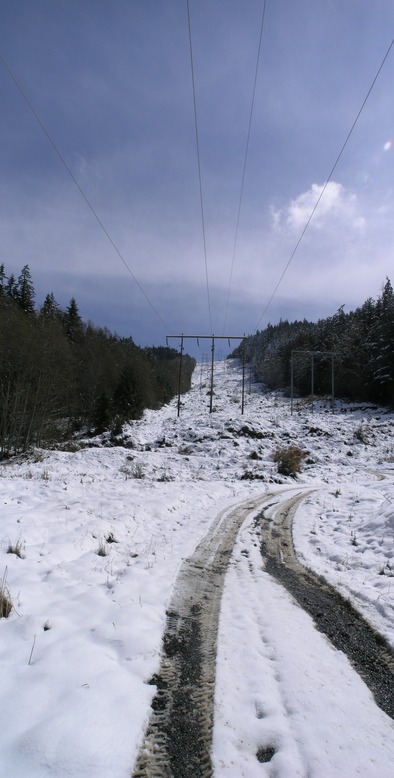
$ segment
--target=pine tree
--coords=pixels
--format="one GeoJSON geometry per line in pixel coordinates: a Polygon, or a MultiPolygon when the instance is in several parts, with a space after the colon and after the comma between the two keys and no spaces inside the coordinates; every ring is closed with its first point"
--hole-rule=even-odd
{"type": "Polygon", "coordinates": [[[25,264],[18,279],[16,294],[16,299],[20,306],[26,313],[33,314],[35,313],[34,303],[35,293],[29,266],[25,264]]]}
{"type": "Polygon", "coordinates": [[[54,297],[53,292],[47,294],[44,301],[39,313],[40,317],[46,321],[51,321],[60,317],[60,308],[54,297]]]}
{"type": "Polygon", "coordinates": [[[376,324],[374,328],[374,352],[373,365],[374,369],[373,376],[374,380],[378,386],[378,399],[383,402],[388,402],[392,404],[394,400],[394,355],[393,351],[394,329],[394,293],[392,285],[388,277],[387,278],[380,297],[377,302],[376,309],[376,324]]]}
{"type": "Polygon", "coordinates": [[[0,297],[4,295],[4,282],[6,277],[5,274],[5,267],[3,262],[0,266],[0,297]]]}
{"type": "Polygon", "coordinates": [[[73,344],[81,341],[83,337],[83,323],[79,313],[78,307],[75,298],[72,297],[64,315],[64,321],[67,337],[73,344]]]}
{"type": "Polygon", "coordinates": [[[10,273],[12,274],[8,277],[8,281],[5,287],[5,292],[6,296],[14,300],[17,300],[18,291],[17,288],[17,283],[15,277],[13,273],[10,273]]]}

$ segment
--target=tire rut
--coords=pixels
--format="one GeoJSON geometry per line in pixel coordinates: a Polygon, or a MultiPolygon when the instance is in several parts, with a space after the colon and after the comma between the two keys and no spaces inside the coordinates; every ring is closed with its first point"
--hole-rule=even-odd
{"type": "Polygon", "coordinates": [[[218,516],[192,556],[184,562],[178,575],[167,616],[160,668],[150,681],[157,689],[148,726],[133,774],[133,778],[207,778],[212,777],[211,748],[213,721],[216,652],[220,605],[225,575],[239,529],[249,514],[257,510],[273,497],[265,494],[264,498],[252,499],[218,516]]]}
{"type": "Polygon", "coordinates": [[[261,537],[261,552],[265,562],[266,571],[284,585],[303,609],[311,615],[318,629],[327,636],[335,647],[345,653],[353,666],[370,689],[378,706],[393,719],[394,717],[394,652],[384,638],[370,626],[355,608],[332,587],[322,579],[301,565],[296,556],[293,543],[291,527],[294,514],[298,506],[310,492],[304,492],[280,504],[276,501],[265,507],[256,520],[260,527],[261,537]]]}
{"type": "Polygon", "coordinates": [[[131,778],[211,778],[213,773],[211,759],[217,638],[220,608],[224,579],[237,535],[245,519],[253,512],[261,533],[261,549],[266,571],[284,585],[303,609],[310,613],[318,629],[327,636],[335,647],[346,654],[354,667],[369,687],[379,707],[394,719],[393,679],[394,653],[386,642],[337,591],[300,564],[294,551],[291,528],[292,518],[301,501],[311,492],[304,492],[283,501],[283,494],[267,494],[262,498],[253,498],[218,516],[192,556],[183,563],[177,578],[167,616],[160,667],[149,683],[157,687],[145,736],[131,778]]]}

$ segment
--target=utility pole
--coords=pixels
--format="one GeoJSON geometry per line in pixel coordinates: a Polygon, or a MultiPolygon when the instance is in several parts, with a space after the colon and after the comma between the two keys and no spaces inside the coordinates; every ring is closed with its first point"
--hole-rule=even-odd
{"type": "MultiPolygon", "coordinates": [[[[203,335],[182,335],[170,335],[166,336],[167,346],[169,339],[175,339],[180,340],[180,360],[178,384],[178,395],[177,414],[179,418],[181,404],[180,400],[181,394],[182,360],[183,360],[184,340],[189,339],[196,340],[198,345],[200,340],[207,339],[211,341],[211,359],[210,382],[210,401],[209,408],[211,414],[213,411],[214,377],[214,366],[215,340],[227,340],[229,345],[232,340],[237,341],[245,341],[247,335],[239,336],[216,336],[213,334],[209,336],[203,335]]],[[[246,350],[244,342],[243,353],[242,388],[242,398],[241,413],[244,413],[245,378],[245,370],[246,350]]]]}
{"type": "Polygon", "coordinates": [[[212,413],[213,407],[213,401],[214,379],[214,358],[215,342],[215,338],[213,334],[212,336],[211,351],[211,370],[210,393],[210,413],[212,413]]]}
{"type": "Polygon", "coordinates": [[[294,382],[294,355],[310,356],[311,360],[311,391],[312,413],[314,409],[314,359],[316,356],[331,357],[331,397],[332,411],[334,412],[335,407],[334,388],[334,357],[338,356],[338,352],[324,351],[296,350],[292,350],[291,355],[291,414],[293,414],[293,404],[294,382]]]}
{"type": "Polygon", "coordinates": [[[241,415],[245,414],[244,413],[245,388],[245,368],[246,352],[245,341],[244,339],[242,353],[243,354],[242,359],[242,396],[241,411],[241,415]]]}
{"type": "Polygon", "coordinates": [[[181,335],[180,354],[179,372],[178,381],[178,395],[177,414],[178,418],[180,415],[180,407],[181,385],[182,370],[183,348],[183,334],[181,335]]]}

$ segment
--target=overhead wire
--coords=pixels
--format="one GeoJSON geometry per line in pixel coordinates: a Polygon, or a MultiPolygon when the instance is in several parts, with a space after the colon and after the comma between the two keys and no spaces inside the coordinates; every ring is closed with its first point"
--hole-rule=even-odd
{"type": "Polygon", "coordinates": [[[195,136],[197,159],[200,204],[203,244],[205,267],[206,291],[210,332],[213,332],[209,279],[207,253],[206,241],[205,218],[204,214],[202,180],[200,155],[199,134],[197,114],[196,92],[195,85],[194,64],[192,40],[191,22],[189,0],[187,0],[188,33],[189,39],[189,46],[191,69],[191,73],[193,100],[194,116],[195,136]]]}
{"type": "Polygon", "coordinates": [[[167,332],[169,328],[146,293],[115,243],[107,229],[98,215],[91,202],[83,190],[47,129],[26,94],[16,77],[1,54],[0,55],[0,60],[23,98],[52,147],[58,157],[77,188],[83,199],[116,253],[141,293],[167,332]]]}
{"type": "Polygon", "coordinates": [[[232,283],[236,252],[238,240],[239,225],[244,188],[246,169],[249,147],[253,114],[254,110],[255,98],[259,66],[263,32],[265,19],[267,0],[264,0],[261,23],[256,64],[255,70],[251,104],[248,127],[246,144],[243,165],[240,194],[237,214],[235,234],[232,255],[229,284],[228,288],[223,327],[223,334],[225,333],[232,283]]]}
{"type": "Polygon", "coordinates": [[[287,263],[253,331],[256,331],[271,304],[282,281],[302,241],[323,196],[339,162],[358,121],[372,91],[387,59],[394,44],[394,38],[393,38],[374,77],[372,82],[352,124],[350,129],[333,165],[300,235],[287,263]]]}
{"type": "MultiPolygon", "coordinates": [[[[152,310],[163,326],[168,331],[168,327],[121,253],[63,156],[4,57],[0,53],[0,60],[35,118],[86,204],[129,274],[152,310]]],[[[271,295],[254,329],[257,330],[261,321],[267,312],[292,262],[326,190],[380,74],[394,44],[394,38],[388,48],[377,71],[325,182],[291,254],[271,295]]],[[[205,219],[204,213],[198,125],[191,27],[189,0],[187,0],[188,27],[193,95],[194,116],[201,214],[203,240],[207,297],[210,329],[212,333],[212,319],[206,242],[205,219]]],[[[264,4],[260,33],[259,44],[247,138],[238,211],[233,255],[226,311],[226,319],[230,293],[242,202],[247,159],[255,97],[258,69],[266,6],[266,0],[264,4]]]]}

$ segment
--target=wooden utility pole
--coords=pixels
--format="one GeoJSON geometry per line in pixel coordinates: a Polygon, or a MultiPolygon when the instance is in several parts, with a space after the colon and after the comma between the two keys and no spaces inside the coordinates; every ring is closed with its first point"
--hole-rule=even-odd
{"type": "MultiPolygon", "coordinates": [[[[167,345],[169,339],[176,339],[180,340],[180,360],[178,386],[178,396],[177,415],[180,415],[181,380],[182,374],[182,364],[184,345],[184,340],[189,339],[196,340],[198,345],[200,340],[211,339],[211,361],[210,384],[210,414],[213,410],[214,378],[214,366],[215,340],[227,340],[229,345],[232,340],[237,341],[245,341],[247,335],[239,336],[216,336],[213,334],[209,336],[203,335],[182,335],[170,335],[166,336],[167,345]]],[[[241,413],[244,413],[245,379],[245,369],[246,349],[244,342],[243,353],[242,388],[242,398],[241,413]]]]}
{"type": "Polygon", "coordinates": [[[338,352],[326,351],[295,350],[294,350],[292,350],[291,355],[291,415],[293,412],[293,403],[294,381],[294,355],[306,355],[311,357],[311,390],[312,412],[314,407],[314,359],[316,356],[331,357],[331,394],[332,410],[333,412],[335,407],[334,388],[334,357],[338,355],[338,352]]]}
{"type": "Polygon", "coordinates": [[[182,370],[183,348],[183,335],[181,335],[180,354],[179,372],[178,381],[178,396],[177,413],[178,418],[180,414],[180,407],[181,385],[182,370]]]}

